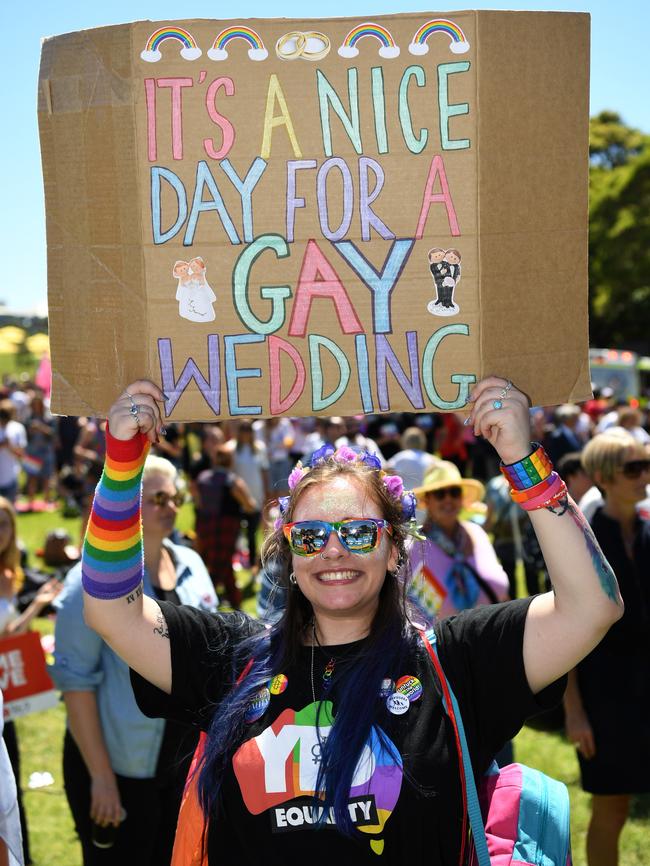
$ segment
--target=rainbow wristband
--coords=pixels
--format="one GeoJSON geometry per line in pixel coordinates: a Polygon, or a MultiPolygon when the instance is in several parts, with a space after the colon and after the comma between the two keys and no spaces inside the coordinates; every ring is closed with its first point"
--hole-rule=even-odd
{"type": "Polygon", "coordinates": [[[127,441],[115,439],[106,427],[106,459],[102,475],[96,490],[83,548],[82,561],[82,583],[87,594],[99,599],[115,599],[125,596],[137,588],[142,580],[144,567],[141,522],[141,480],[144,464],[150,444],[146,436],[139,434],[127,441]]]}
{"type": "Polygon", "coordinates": [[[549,490],[552,486],[554,484],[557,473],[553,472],[545,480],[534,486],[523,490],[518,490],[510,489],[510,495],[514,502],[520,503],[537,497],[544,492],[549,490]]]}
{"type": "Polygon", "coordinates": [[[541,444],[537,442],[533,442],[534,449],[528,456],[515,463],[506,465],[501,463],[500,470],[509,483],[511,488],[516,491],[528,489],[537,485],[549,477],[553,470],[553,466],[547,454],[541,444]]]}
{"type": "Polygon", "coordinates": [[[558,475],[557,478],[552,486],[549,490],[545,491],[537,497],[518,503],[523,510],[529,511],[536,510],[547,507],[563,497],[567,495],[567,489],[563,480],[558,475]]]}

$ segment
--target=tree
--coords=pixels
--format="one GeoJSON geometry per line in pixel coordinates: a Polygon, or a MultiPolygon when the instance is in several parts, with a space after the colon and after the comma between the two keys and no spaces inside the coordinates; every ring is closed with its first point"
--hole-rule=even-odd
{"type": "Polygon", "coordinates": [[[625,126],[615,112],[604,112],[590,121],[590,233],[589,238],[590,344],[635,349],[645,354],[650,354],[650,136],[625,126]]]}

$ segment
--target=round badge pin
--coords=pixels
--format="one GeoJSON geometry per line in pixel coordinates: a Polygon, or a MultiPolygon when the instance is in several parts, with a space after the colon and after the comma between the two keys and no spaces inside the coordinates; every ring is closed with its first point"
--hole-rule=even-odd
{"type": "Polygon", "coordinates": [[[386,703],[389,712],[395,715],[401,715],[407,712],[410,707],[409,699],[401,693],[395,692],[388,697],[386,703]]]}
{"type": "Polygon", "coordinates": [[[288,679],[286,675],[282,674],[279,674],[271,678],[268,685],[269,690],[272,695],[277,695],[282,694],[286,690],[288,683],[288,679]]]}
{"type": "Polygon", "coordinates": [[[245,713],[244,720],[246,724],[250,724],[258,720],[264,714],[270,703],[270,692],[268,688],[264,687],[253,697],[245,713]]]}
{"type": "Polygon", "coordinates": [[[384,678],[380,686],[380,697],[386,698],[392,694],[395,690],[395,685],[393,680],[389,678],[384,678]]]}
{"type": "Polygon", "coordinates": [[[423,688],[419,678],[410,675],[399,678],[395,684],[397,692],[406,696],[410,702],[416,701],[421,696],[423,688]]]}

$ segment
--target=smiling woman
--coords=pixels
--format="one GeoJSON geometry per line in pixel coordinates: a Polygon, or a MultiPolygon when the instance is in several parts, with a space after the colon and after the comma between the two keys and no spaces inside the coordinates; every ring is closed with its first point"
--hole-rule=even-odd
{"type": "MultiPolygon", "coordinates": [[[[263,548],[263,563],[287,594],[281,620],[268,628],[241,613],[215,615],[145,597],[140,590],[141,573],[132,543],[117,564],[131,570],[118,586],[112,570],[92,568],[92,547],[85,546],[85,618],[132,667],[132,683],[138,705],[146,715],[190,721],[204,731],[204,747],[189,789],[199,819],[189,858],[178,855],[172,863],[237,863],[243,866],[348,863],[384,864],[427,863],[450,866],[465,862],[466,825],[455,743],[448,728],[440,684],[404,599],[409,573],[405,541],[414,528],[415,497],[397,477],[384,475],[376,455],[326,445],[288,476],[289,495],[279,500],[280,515],[263,548]]],[[[571,517],[565,486],[530,444],[528,399],[508,382],[492,376],[474,387],[470,423],[495,446],[514,479],[519,468],[539,465],[545,475],[534,472],[513,490],[530,513],[556,590],[542,596],[465,611],[435,626],[441,661],[460,704],[475,772],[483,773],[503,744],[521,727],[525,718],[560,700],[564,673],[589,651],[621,613],[612,576],[604,593],[601,575],[607,565],[594,559],[594,542],[571,517]]],[[[153,383],[141,380],[130,385],[109,410],[108,472],[117,453],[136,474],[149,440],[155,440],[162,425],[159,406],[165,395],[153,383]]],[[[96,495],[103,508],[106,500],[103,480],[96,495]]],[[[456,479],[446,487],[463,489],[467,481],[456,479]]],[[[439,498],[449,509],[457,496],[439,498]]]]}

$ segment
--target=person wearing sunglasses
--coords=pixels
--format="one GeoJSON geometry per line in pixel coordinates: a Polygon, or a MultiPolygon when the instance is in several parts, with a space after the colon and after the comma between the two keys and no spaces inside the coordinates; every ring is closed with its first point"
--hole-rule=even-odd
{"type": "MultiPolygon", "coordinates": [[[[405,542],[414,529],[415,498],[398,477],[383,474],[375,454],[326,444],[289,475],[289,495],[279,501],[279,517],[264,544],[262,559],[288,593],[281,619],[269,628],[241,612],[213,615],[185,606],[174,606],[139,593],[140,575],[129,557],[111,549],[109,534],[102,549],[85,544],[83,562],[86,619],[132,667],[132,683],[139,706],[148,715],[193,721],[205,736],[178,825],[191,856],[171,862],[215,864],[290,866],[297,864],[432,864],[456,866],[465,843],[462,794],[454,739],[445,717],[440,686],[405,599],[409,570],[405,542]]],[[[526,717],[561,700],[565,674],[593,647],[622,612],[615,582],[604,561],[594,557],[590,532],[581,524],[561,482],[537,443],[531,444],[527,396],[501,377],[487,377],[473,388],[467,421],[497,449],[518,500],[530,513],[549,565],[554,593],[466,610],[435,625],[442,663],[461,705],[476,773],[483,773],[500,747],[519,729],[526,717]]],[[[135,469],[160,431],[162,391],[150,381],[129,384],[110,409],[107,438],[108,461],[96,496],[116,487],[125,499],[137,503],[140,482],[135,469]]],[[[140,537],[134,522],[128,544],[137,545],[140,537]]]]}
{"type": "Polygon", "coordinates": [[[650,523],[639,515],[637,505],[646,498],[650,475],[650,452],[633,435],[621,428],[613,428],[594,437],[581,453],[582,465],[603,495],[604,503],[590,519],[593,532],[616,574],[625,606],[624,616],[615,624],[602,641],[570,674],[565,700],[565,726],[568,739],[576,747],[583,789],[592,794],[591,816],[586,840],[588,866],[607,866],[618,862],[618,839],[628,817],[631,795],[650,793],[650,723],[646,709],[650,704],[650,523]]]}
{"type": "Polygon", "coordinates": [[[477,480],[462,477],[454,463],[442,461],[425,476],[422,486],[414,489],[420,507],[426,508],[426,517],[423,527],[426,543],[413,545],[410,554],[411,565],[414,575],[409,596],[428,624],[466,609],[507,599],[509,586],[507,576],[499,561],[487,535],[478,524],[460,517],[462,510],[483,499],[484,485],[477,480]]]}
{"type": "MultiPolygon", "coordinates": [[[[63,592],[57,600],[53,678],[63,693],[67,712],[67,729],[64,742],[63,775],[66,794],[81,844],[84,866],[169,863],[183,786],[197,734],[190,726],[145,718],[136,705],[130,685],[128,667],[84,620],[80,565],[73,568],[67,575],[63,592]],[[113,847],[103,850],[93,844],[93,824],[101,826],[112,824],[118,827],[113,847]]],[[[217,609],[217,596],[202,560],[196,552],[168,540],[185,497],[177,488],[177,470],[167,459],[149,456],[142,472],[141,512],[144,549],[130,556],[136,568],[143,568],[143,582],[137,591],[172,605],[187,604],[211,613],[217,609]]],[[[94,501],[94,526],[87,536],[87,543],[95,546],[106,537],[106,515],[116,506],[119,526],[124,527],[133,516],[133,507],[113,488],[94,501]]],[[[113,545],[126,550],[130,547],[123,527],[115,532],[113,545]]],[[[130,594],[132,604],[137,594],[130,594]]]]}

